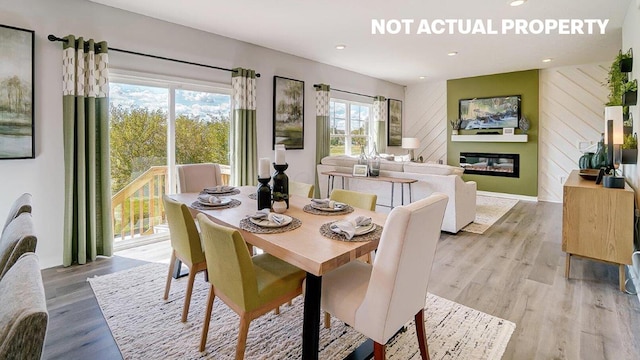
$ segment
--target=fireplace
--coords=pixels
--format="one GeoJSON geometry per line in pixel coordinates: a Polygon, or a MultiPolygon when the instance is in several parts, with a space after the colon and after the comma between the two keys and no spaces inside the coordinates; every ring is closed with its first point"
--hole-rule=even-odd
{"type": "Polygon", "coordinates": [[[460,166],[465,169],[465,174],[471,174],[519,178],[519,154],[478,153],[462,152],[460,154],[460,166]]]}

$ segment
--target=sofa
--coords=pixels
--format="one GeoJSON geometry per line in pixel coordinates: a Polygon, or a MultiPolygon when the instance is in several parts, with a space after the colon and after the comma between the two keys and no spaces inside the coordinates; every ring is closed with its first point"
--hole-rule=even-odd
{"type": "MultiPolygon", "coordinates": [[[[397,161],[381,160],[380,171],[380,176],[414,179],[418,181],[411,185],[411,197],[408,191],[409,187],[404,184],[404,199],[400,198],[402,194],[401,184],[395,184],[394,189],[394,206],[400,205],[402,201],[406,204],[412,201],[424,198],[435,192],[445,193],[449,198],[441,230],[452,233],[456,233],[465,226],[474,221],[476,213],[476,198],[477,184],[472,181],[465,182],[461,176],[464,172],[463,168],[441,164],[427,163],[418,163],[406,161],[397,161]]],[[[378,197],[378,205],[391,205],[391,183],[372,181],[355,177],[351,178],[345,178],[335,177],[334,188],[341,188],[343,179],[345,189],[371,193],[375,193],[378,197]]],[[[324,198],[328,197],[328,175],[322,175],[323,172],[335,171],[352,175],[353,167],[359,160],[355,157],[341,155],[339,156],[327,156],[321,160],[321,164],[317,165],[318,178],[321,195],[324,198]]]]}

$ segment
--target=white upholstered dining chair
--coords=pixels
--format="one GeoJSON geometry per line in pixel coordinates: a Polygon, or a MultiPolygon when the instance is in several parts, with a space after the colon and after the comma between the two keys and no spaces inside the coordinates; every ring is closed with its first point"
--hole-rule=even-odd
{"type": "Polygon", "coordinates": [[[416,323],[418,342],[422,359],[429,359],[424,326],[424,309],[427,292],[427,288],[448,197],[444,194],[436,193],[426,198],[407,205],[394,208],[387,218],[373,265],[358,261],[353,261],[323,276],[321,307],[375,342],[374,347],[374,360],[381,360],[385,358],[385,344],[413,317],[416,323]]]}
{"type": "Polygon", "coordinates": [[[193,164],[177,165],[178,193],[197,193],[208,187],[223,185],[221,169],[219,164],[209,163],[203,163],[199,164],[193,164]]]}

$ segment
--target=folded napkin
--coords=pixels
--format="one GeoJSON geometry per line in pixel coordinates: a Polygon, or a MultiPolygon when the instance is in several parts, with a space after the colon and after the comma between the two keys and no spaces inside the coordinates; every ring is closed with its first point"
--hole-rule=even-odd
{"type": "Polygon", "coordinates": [[[253,214],[247,215],[248,218],[257,219],[267,219],[270,212],[269,209],[263,209],[253,214]]]}
{"type": "Polygon", "coordinates": [[[207,192],[219,193],[226,192],[230,192],[234,190],[235,188],[236,187],[225,185],[219,185],[221,186],[210,187],[203,189],[207,192]]]}
{"type": "Polygon", "coordinates": [[[285,222],[285,217],[282,215],[275,213],[269,213],[268,216],[269,221],[276,224],[281,225],[285,222]]]}
{"type": "Polygon", "coordinates": [[[223,202],[222,201],[219,197],[211,195],[203,194],[202,194],[198,196],[198,200],[205,203],[212,204],[220,204],[223,202]]]}
{"type": "Polygon", "coordinates": [[[343,234],[347,239],[352,239],[355,234],[357,227],[370,225],[372,222],[372,218],[363,216],[359,216],[353,219],[347,220],[337,221],[330,225],[330,229],[334,232],[339,234],[343,234]]]}
{"type": "Polygon", "coordinates": [[[311,199],[312,203],[313,203],[317,206],[315,207],[324,208],[328,208],[332,209],[337,208],[341,208],[346,206],[346,204],[338,202],[328,199],[311,199]]]}

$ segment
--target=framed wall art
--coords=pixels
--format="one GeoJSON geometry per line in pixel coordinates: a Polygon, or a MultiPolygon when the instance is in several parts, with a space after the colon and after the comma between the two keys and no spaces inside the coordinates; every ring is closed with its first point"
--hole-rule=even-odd
{"type": "Polygon", "coordinates": [[[304,149],[304,83],[303,81],[274,76],[273,128],[273,147],[278,144],[284,144],[286,149],[304,149]]]}
{"type": "Polygon", "coordinates": [[[387,142],[387,146],[401,146],[402,142],[402,101],[398,100],[390,99],[388,101],[387,142]]]}
{"type": "Polygon", "coordinates": [[[23,159],[35,157],[34,144],[34,93],[33,89],[34,77],[34,31],[4,25],[0,25],[0,159],[23,159]]]}

